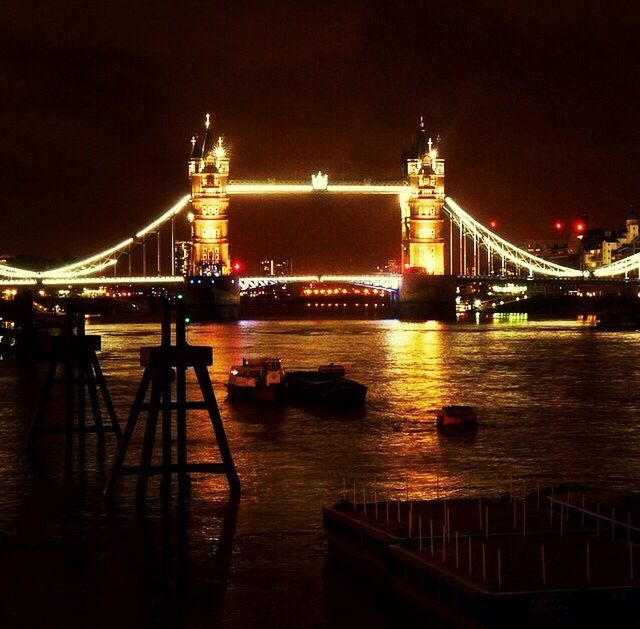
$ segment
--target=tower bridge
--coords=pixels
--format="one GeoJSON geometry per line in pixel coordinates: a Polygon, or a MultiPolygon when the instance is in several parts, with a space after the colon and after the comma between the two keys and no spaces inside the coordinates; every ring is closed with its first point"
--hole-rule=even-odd
{"type": "Polygon", "coordinates": [[[453,303],[455,286],[478,278],[511,279],[518,277],[554,280],[628,282],[637,282],[640,274],[640,252],[589,272],[552,262],[530,253],[503,238],[468,213],[453,198],[445,196],[445,162],[438,144],[428,137],[422,120],[414,143],[405,164],[405,177],[397,181],[332,181],[328,174],[318,171],[306,181],[230,180],[230,155],[222,137],[214,137],[210,118],[207,114],[202,141],[193,136],[187,172],[191,191],[133,235],[114,245],[76,262],[44,271],[28,270],[0,262],[0,285],[17,287],[40,286],[153,285],[183,285],[193,291],[193,299],[224,307],[237,304],[240,292],[254,288],[303,281],[345,283],[383,289],[395,293],[401,302],[453,303]],[[232,244],[229,240],[230,201],[234,196],[293,195],[390,195],[397,198],[399,213],[398,229],[402,274],[337,275],[285,277],[237,277],[231,264],[232,244]],[[176,243],[176,220],[186,220],[191,234],[186,242],[176,243]],[[133,269],[133,256],[140,256],[142,269],[133,269]],[[181,259],[176,263],[176,250],[181,251],[181,259]]]}

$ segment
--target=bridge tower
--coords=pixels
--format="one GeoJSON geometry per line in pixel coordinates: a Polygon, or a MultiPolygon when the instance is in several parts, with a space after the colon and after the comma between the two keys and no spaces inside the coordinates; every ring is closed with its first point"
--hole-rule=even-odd
{"type": "Polygon", "coordinates": [[[445,246],[443,208],[445,196],[444,190],[445,168],[445,160],[439,156],[438,146],[426,134],[422,117],[421,117],[417,140],[407,161],[407,172],[410,188],[409,197],[402,200],[402,270],[415,269],[430,275],[445,275],[445,246]]]}
{"type": "Polygon", "coordinates": [[[209,114],[206,115],[204,137],[200,145],[196,138],[192,138],[192,150],[188,165],[188,169],[191,191],[192,219],[192,233],[190,275],[199,276],[227,276],[231,273],[229,251],[228,226],[228,214],[229,198],[227,192],[227,186],[229,171],[229,158],[221,136],[214,142],[209,114]]]}

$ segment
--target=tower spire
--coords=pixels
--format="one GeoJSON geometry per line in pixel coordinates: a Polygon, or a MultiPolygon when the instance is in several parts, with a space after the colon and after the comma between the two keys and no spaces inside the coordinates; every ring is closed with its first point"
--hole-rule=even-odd
{"type": "Polygon", "coordinates": [[[197,159],[200,157],[197,144],[197,135],[193,135],[191,139],[191,143],[192,147],[190,157],[190,159],[197,159]]]}
{"type": "Polygon", "coordinates": [[[202,145],[201,158],[205,159],[208,154],[213,147],[212,143],[211,132],[211,122],[210,115],[208,112],[205,117],[205,131],[202,145]]]}

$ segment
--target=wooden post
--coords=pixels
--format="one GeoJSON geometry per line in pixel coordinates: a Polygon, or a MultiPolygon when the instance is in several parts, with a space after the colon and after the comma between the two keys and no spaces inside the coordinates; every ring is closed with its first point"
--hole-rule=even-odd
{"type": "Polygon", "coordinates": [[[399,499],[396,501],[397,505],[397,523],[400,524],[401,518],[401,514],[400,501],[399,499]]]}
{"type": "Polygon", "coordinates": [[[420,514],[418,518],[419,538],[419,549],[422,550],[422,542],[423,538],[422,531],[422,515],[420,514]]]}
{"type": "Polygon", "coordinates": [[[161,399],[162,417],[162,465],[164,469],[161,484],[162,491],[169,491],[171,486],[172,445],[172,435],[171,406],[172,396],[171,373],[171,368],[167,367],[160,370],[160,374],[162,391],[161,399]]]}
{"type": "Polygon", "coordinates": [[[386,524],[389,525],[390,523],[390,516],[389,512],[390,506],[388,495],[386,498],[386,524]]]}
{"type": "Polygon", "coordinates": [[[485,536],[488,541],[489,533],[489,509],[487,505],[485,508],[485,536]]]}
{"type": "Polygon", "coordinates": [[[612,543],[615,542],[615,508],[612,508],[612,514],[611,519],[612,521],[611,538],[612,543]]]}
{"type": "Polygon", "coordinates": [[[446,529],[445,525],[443,525],[442,530],[442,562],[446,561],[446,529]]]}
{"type": "Polygon", "coordinates": [[[356,482],[354,479],[352,488],[353,490],[353,506],[354,512],[356,509],[357,500],[356,497],[356,482]]]}
{"type": "Polygon", "coordinates": [[[472,542],[471,535],[469,535],[468,538],[468,571],[471,576],[472,573],[472,542]]]}
{"type": "Polygon", "coordinates": [[[516,529],[517,527],[517,502],[514,497],[513,501],[512,499],[513,505],[513,528],[516,529]]]}
{"type": "Polygon", "coordinates": [[[486,561],[485,546],[485,542],[482,542],[482,568],[483,582],[486,583],[486,561]]]}
{"type": "MultiPolygon", "coordinates": [[[[377,522],[378,518],[378,508],[377,489],[377,485],[378,484],[374,484],[374,507],[375,519],[377,522]]],[[[377,479],[376,482],[377,483],[377,479]]]]}
{"type": "Polygon", "coordinates": [[[479,529],[482,533],[483,523],[482,499],[480,496],[479,498],[479,529]]]}
{"type": "Polygon", "coordinates": [[[434,554],[434,536],[433,523],[433,519],[430,519],[430,545],[431,555],[433,558],[434,554]]]}
{"type": "Polygon", "coordinates": [[[363,502],[363,513],[366,517],[367,513],[367,508],[366,489],[366,484],[363,484],[362,492],[363,502]]]}
{"type": "Polygon", "coordinates": [[[139,387],[135,396],[125,428],[116,456],[114,464],[108,478],[104,493],[108,495],[113,491],[118,474],[123,466],[125,456],[140,413],[142,404],[146,396],[151,380],[151,375],[152,371],[149,365],[144,372],[139,387]]]}
{"type": "Polygon", "coordinates": [[[447,525],[447,501],[446,496],[443,501],[443,523],[446,529],[447,525]]]}
{"type": "Polygon", "coordinates": [[[456,569],[460,568],[459,567],[459,545],[458,532],[456,529],[455,534],[455,551],[456,569]]]}
{"type": "Polygon", "coordinates": [[[343,487],[342,496],[343,501],[346,501],[346,480],[344,476],[344,474],[342,479],[343,483],[343,487]]]}

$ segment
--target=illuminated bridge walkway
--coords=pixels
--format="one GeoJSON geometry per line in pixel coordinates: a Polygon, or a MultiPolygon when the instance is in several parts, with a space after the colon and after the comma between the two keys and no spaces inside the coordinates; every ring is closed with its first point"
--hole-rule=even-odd
{"type": "MultiPolygon", "coordinates": [[[[34,271],[0,263],[0,284],[10,286],[50,285],[161,284],[179,284],[185,279],[176,272],[174,253],[176,218],[186,214],[190,199],[188,194],[147,225],[123,241],[76,262],[44,271],[34,271]],[[133,271],[132,259],[137,255],[142,257],[137,263],[141,270],[133,271]],[[148,247],[154,255],[148,256],[148,247]],[[161,242],[165,244],[163,256],[161,242]]],[[[640,276],[640,252],[589,272],[554,263],[532,254],[506,240],[474,218],[450,197],[445,197],[444,215],[449,219],[448,267],[450,274],[465,277],[496,277],[517,276],[564,279],[575,278],[625,279],[640,276]]],[[[255,182],[231,181],[227,188],[228,195],[299,194],[365,194],[397,196],[401,204],[405,202],[411,192],[406,182],[343,182],[322,187],[302,182],[255,182]]],[[[301,279],[312,281],[327,281],[357,284],[393,291],[398,291],[401,279],[398,275],[374,275],[306,276],[301,279]]],[[[301,281],[300,277],[294,278],[240,277],[240,288],[245,291],[257,287],[286,282],[301,281]]]]}

